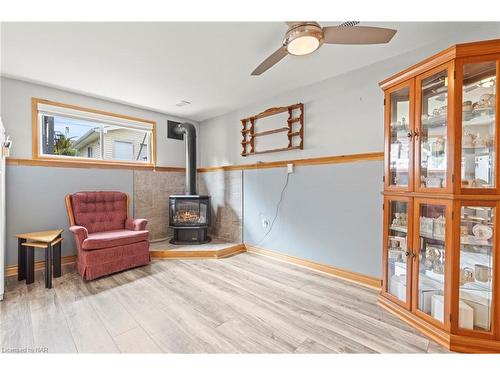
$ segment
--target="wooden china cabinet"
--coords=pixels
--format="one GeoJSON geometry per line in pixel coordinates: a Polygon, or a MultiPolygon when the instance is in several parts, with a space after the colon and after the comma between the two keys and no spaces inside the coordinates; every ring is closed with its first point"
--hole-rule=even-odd
{"type": "Polygon", "coordinates": [[[465,352],[500,352],[500,235],[500,176],[499,164],[500,126],[497,111],[499,107],[500,43],[499,39],[487,41],[455,45],[381,82],[385,95],[385,146],[383,246],[383,283],[379,304],[451,350],[465,352]]]}

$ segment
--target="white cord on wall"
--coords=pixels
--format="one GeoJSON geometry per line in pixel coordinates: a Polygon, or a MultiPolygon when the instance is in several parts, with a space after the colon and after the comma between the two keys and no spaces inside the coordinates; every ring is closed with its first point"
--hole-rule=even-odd
{"type": "Polygon", "coordinates": [[[285,192],[288,185],[291,172],[288,170],[286,175],[285,182],[282,189],[280,194],[280,198],[276,206],[275,213],[273,218],[270,224],[269,229],[265,234],[262,239],[258,242],[257,242],[256,246],[259,246],[267,237],[271,232],[274,226],[276,219],[278,218],[279,212],[280,207],[284,198],[285,192]]]}

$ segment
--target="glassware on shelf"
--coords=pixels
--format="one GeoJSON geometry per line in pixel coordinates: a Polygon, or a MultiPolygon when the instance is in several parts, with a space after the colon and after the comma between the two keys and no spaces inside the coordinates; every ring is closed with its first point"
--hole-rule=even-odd
{"type": "Polygon", "coordinates": [[[463,188],[495,188],[495,177],[496,131],[495,127],[496,105],[496,61],[483,62],[464,64],[463,69],[462,108],[462,140],[461,163],[461,183],[463,188]]]}
{"type": "Polygon", "coordinates": [[[409,107],[409,88],[405,87],[390,94],[390,125],[389,129],[390,135],[390,141],[389,166],[390,174],[389,185],[404,187],[408,185],[410,146],[410,141],[411,131],[409,121],[410,116],[409,107]]]}
{"type": "Polygon", "coordinates": [[[447,137],[448,115],[448,71],[444,70],[422,80],[421,85],[421,108],[420,145],[420,186],[426,188],[446,188],[447,162],[447,137]]]}
{"type": "Polygon", "coordinates": [[[407,289],[407,262],[408,240],[407,236],[408,230],[408,202],[398,201],[391,201],[389,207],[389,221],[387,251],[387,288],[388,292],[403,302],[407,301],[406,291],[407,289]]]}
{"type": "Polygon", "coordinates": [[[418,295],[418,309],[423,312],[442,322],[444,321],[444,284],[445,262],[445,219],[446,207],[441,205],[429,204],[420,204],[419,211],[419,219],[420,223],[419,238],[418,295]]]}
{"type": "Polygon", "coordinates": [[[459,327],[463,329],[486,331],[491,331],[493,284],[493,252],[495,208],[486,206],[463,206],[461,210],[460,243],[460,271],[459,294],[459,327]]]}

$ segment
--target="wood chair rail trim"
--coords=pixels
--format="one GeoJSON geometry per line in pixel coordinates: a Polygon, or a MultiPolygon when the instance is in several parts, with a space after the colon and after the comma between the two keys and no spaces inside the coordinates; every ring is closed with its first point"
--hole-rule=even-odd
{"type": "Polygon", "coordinates": [[[301,166],[320,165],[333,164],[357,162],[362,161],[382,161],[384,158],[384,152],[371,152],[369,153],[351,154],[309,158],[284,160],[269,162],[225,166],[207,167],[198,168],[198,172],[228,171],[239,170],[259,169],[276,168],[287,167],[288,164],[293,164],[296,166],[301,166]]]}
{"type": "MultiPolygon", "coordinates": [[[[298,159],[282,160],[270,162],[257,163],[208,167],[202,167],[198,168],[198,172],[202,173],[216,171],[224,171],[274,168],[285,167],[289,164],[293,164],[297,166],[346,163],[361,161],[368,161],[383,160],[384,156],[384,152],[370,152],[366,153],[339,155],[327,156],[298,159]]],[[[83,163],[76,163],[69,161],[57,161],[38,159],[6,158],[6,164],[14,166],[33,166],[50,167],[73,168],[96,168],[119,169],[142,170],[149,170],[159,172],[184,172],[186,168],[180,167],[154,167],[140,166],[118,163],[103,164],[83,163]]]]}

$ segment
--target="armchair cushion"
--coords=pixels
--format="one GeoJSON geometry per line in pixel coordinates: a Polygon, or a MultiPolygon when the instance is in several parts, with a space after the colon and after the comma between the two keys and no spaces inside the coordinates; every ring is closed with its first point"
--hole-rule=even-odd
{"type": "Polygon", "coordinates": [[[82,247],[83,250],[93,250],[127,245],[143,241],[147,241],[149,232],[145,230],[130,230],[122,229],[120,230],[90,233],[87,238],[83,240],[82,247]]]}
{"type": "Polygon", "coordinates": [[[128,199],[125,193],[109,191],[101,191],[97,192],[79,192],[71,195],[71,202],[75,224],[86,228],[89,234],[99,232],[117,230],[125,228],[125,223],[127,216],[127,205],[128,199]]]}
{"type": "Polygon", "coordinates": [[[146,226],[148,222],[146,219],[130,219],[130,218],[126,220],[125,225],[125,229],[131,230],[134,231],[145,230],[146,226]]]}

